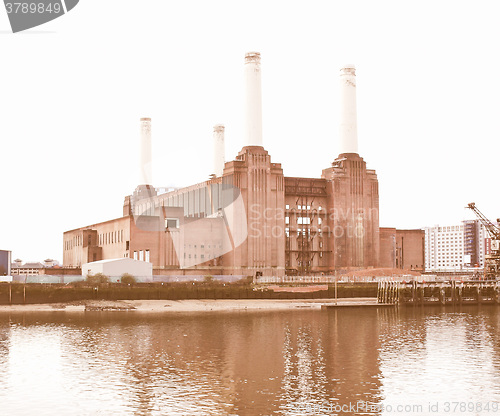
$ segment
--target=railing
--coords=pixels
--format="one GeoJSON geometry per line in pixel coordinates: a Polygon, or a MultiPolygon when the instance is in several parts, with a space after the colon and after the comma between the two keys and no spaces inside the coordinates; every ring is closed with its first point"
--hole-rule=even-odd
{"type": "Polygon", "coordinates": [[[359,277],[347,276],[323,275],[324,276],[312,275],[307,275],[303,276],[284,276],[280,277],[274,276],[260,276],[253,279],[254,284],[305,284],[318,283],[322,284],[345,283],[349,283],[364,282],[362,283],[384,281],[388,279],[395,280],[406,280],[407,281],[414,276],[404,277],[400,277],[386,276],[382,277],[366,276],[359,277]]]}

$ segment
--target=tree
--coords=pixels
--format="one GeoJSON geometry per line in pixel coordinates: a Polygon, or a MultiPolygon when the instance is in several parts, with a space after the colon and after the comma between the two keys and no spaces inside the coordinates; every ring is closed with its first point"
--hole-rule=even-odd
{"type": "Polygon", "coordinates": [[[86,282],[92,285],[97,285],[102,284],[109,283],[109,278],[103,274],[102,273],[98,273],[94,275],[89,274],[86,278],[86,282]]]}
{"type": "Polygon", "coordinates": [[[127,273],[123,273],[121,277],[121,283],[131,285],[132,285],[138,282],[137,281],[136,278],[132,275],[127,273]]]}

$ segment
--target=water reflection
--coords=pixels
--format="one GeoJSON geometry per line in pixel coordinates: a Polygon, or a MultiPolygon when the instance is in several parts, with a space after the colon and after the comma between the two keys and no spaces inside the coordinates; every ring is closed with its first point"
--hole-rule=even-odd
{"type": "Polygon", "coordinates": [[[496,400],[500,397],[500,319],[497,307],[455,309],[342,309],[330,311],[254,312],[148,315],[113,313],[0,314],[0,401],[3,413],[15,415],[99,415],[230,415],[367,414],[382,414],[382,411],[329,412],[336,406],[367,402],[377,406],[442,401],[455,399],[496,400]]]}
{"type": "MultiPolygon", "coordinates": [[[[452,309],[437,308],[417,309],[407,309],[398,314],[398,320],[390,326],[392,332],[386,331],[380,352],[381,370],[384,375],[383,392],[385,405],[406,405],[411,406],[422,405],[422,410],[419,414],[437,414],[429,409],[432,405],[443,414],[446,404],[457,402],[477,405],[483,403],[500,400],[500,374],[498,370],[499,343],[498,314],[498,308],[488,306],[483,308],[471,307],[452,309]]],[[[468,408],[462,414],[478,414],[474,411],[468,412],[468,408]]]]}

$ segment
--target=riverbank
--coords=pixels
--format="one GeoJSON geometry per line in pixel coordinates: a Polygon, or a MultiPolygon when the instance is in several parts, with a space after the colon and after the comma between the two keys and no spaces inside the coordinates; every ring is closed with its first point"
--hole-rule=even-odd
{"type": "Polygon", "coordinates": [[[195,312],[218,311],[273,310],[320,309],[322,305],[355,306],[376,306],[377,298],[344,298],[336,300],[331,298],[319,299],[282,300],[270,299],[254,299],[242,300],[222,299],[212,300],[208,299],[198,300],[191,299],[187,300],[130,300],[116,301],[94,300],[59,303],[15,305],[0,305],[0,313],[15,312],[104,312],[151,313],[195,312]]]}
{"type": "Polygon", "coordinates": [[[21,284],[0,284],[0,305],[55,304],[94,301],[127,301],[131,300],[144,301],[152,300],[169,301],[194,300],[314,300],[320,299],[377,297],[377,282],[361,283],[346,283],[335,285],[266,285],[230,284],[194,283],[188,284],[137,284],[133,285],[121,284],[103,284],[92,286],[87,284],[69,285],[21,284]]]}

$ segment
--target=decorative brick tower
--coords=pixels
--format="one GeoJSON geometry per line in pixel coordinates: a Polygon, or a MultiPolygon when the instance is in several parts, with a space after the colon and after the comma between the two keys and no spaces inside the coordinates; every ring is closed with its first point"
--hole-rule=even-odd
{"type": "Polygon", "coordinates": [[[328,180],[327,190],[329,215],[328,224],[330,235],[330,245],[332,249],[333,263],[336,269],[345,268],[378,267],[380,246],[379,237],[379,206],[378,183],[375,171],[366,168],[366,163],[358,153],[356,101],[356,79],[354,66],[350,65],[341,69],[340,85],[341,111],[339,132],[341,153],[333,163],[331,168],[323,170],[322,177],[328,180]]]}
{"type": "Polygon", "coordinates": [[[256,275],[265,274],[277,276],[283,276],[285,272],[285,253],[284,182],[283,171],[280,164],[272,163],[271,158],[262,145],[262,110],[261,85],[260,52],[250,52],[245,55],[245,95],[246,99],[245,114],[245,145],[234,161],[226,163],[223,176],[223,185],[232,186],[239,190],[245,205],[248,238],[245,242],[224,257],[224,265],[236,269],[240,268],[241,274],[256,275]]]}

